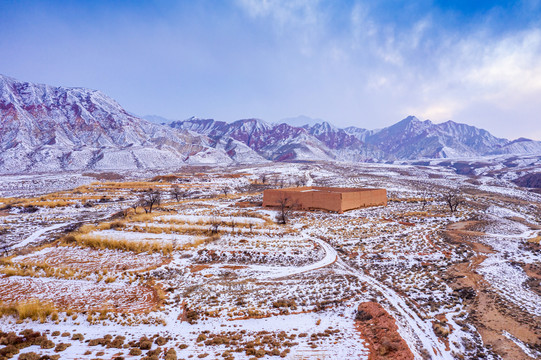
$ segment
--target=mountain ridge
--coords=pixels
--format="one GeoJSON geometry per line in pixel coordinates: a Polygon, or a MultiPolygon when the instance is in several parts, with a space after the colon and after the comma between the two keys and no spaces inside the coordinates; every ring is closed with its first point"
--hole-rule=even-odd
{"type": "Polygon", "coordinates": [[[301,126],[294,126],[285,122],[271,123],[258,119],[244,119],[228,122],[193,117],[182,121],[174,121],[168,124],[155,124],[129,113],[114,100],[99,91],[76,87],[72,88],[31,83],[0,75],[0,173],[50,171],[173,168],[189,164],[220,163],[220,164],[312,160],[360,162],[473,157],[506,154],[541,154],[541,142],[520,138],[512,141],[494,136],[484,129],[452,121],[437,124],[411,116],[383,129],[369,130],[355,127],[339,128],[325,121],[301,126]]]}

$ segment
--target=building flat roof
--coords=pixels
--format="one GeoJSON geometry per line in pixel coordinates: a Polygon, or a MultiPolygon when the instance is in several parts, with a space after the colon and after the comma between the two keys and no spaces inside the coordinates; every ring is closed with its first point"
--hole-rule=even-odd
{"type": "Polygon", "coordinates": [[[320,192],[335,193],[356,192],[376,190],[381,190],[381,188],[358,188],[326,187],[295,187],[291,188],[271,189],[276,191],[293,192],[320,192]]]}

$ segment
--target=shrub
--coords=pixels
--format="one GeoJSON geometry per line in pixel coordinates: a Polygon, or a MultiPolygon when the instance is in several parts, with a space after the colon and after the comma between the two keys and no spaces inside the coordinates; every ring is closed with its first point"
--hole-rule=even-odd
{"type": "Polygon", "coordinates": [[[118,335],[120,336],[116,336],[114,340],[110,341],[112,342],[107,345],[108,348],[114,347],[112,348],[122,348],[125,338],[126,337],[118,335]]]}
{"type": "Polygon", "coordinates": [[[76,333],[75,335],[74,333],[71,339],[72,340],[77,340],[82,341],[84,340],[84,336],[80,333],[76,333]]]}
{"type": "Polygon", "coordinates": [[[143,340],[145,341],[141,341],[139,347],[142,350],[149,350],[152,346],[152,342],[149,340],[143,340]]]}
{"type": "Polygon", "coordinates": [[[0,350],[0,358],[6,357],[4,358],[10,358],[19,353],[19,349],[13,345],[7,345],[7,346],[1,349],[0,350]]]}
{"type": "Polygon", "coordinates": [[[159,336],[161,337],[156,338],[155,340],[155,344],[159,345],[157,346],[162,346],[166,344],[167,342],[167,340],[163,337],[159,336]]]}
{"type": "Polygon", "coordinates": [[[166,352],[165,359],[166,360],[177,360],[177,354],[175,349],[171,348],[166,352]]]}
{"type": "Polygon", "coordinates": [[[61,352],[67,349],[67,348],[72,345],[68,343],[61,343],[57,344],[54,350],[56,352],[61,352]]]}
{"type": "Polygon", "coordinates": [[[29,353],[24,353],[20,355],[19,355],[18,359],[21,360],[38,360],[40,359],[40,355],[34,352],[27,352],[29,353]]]}

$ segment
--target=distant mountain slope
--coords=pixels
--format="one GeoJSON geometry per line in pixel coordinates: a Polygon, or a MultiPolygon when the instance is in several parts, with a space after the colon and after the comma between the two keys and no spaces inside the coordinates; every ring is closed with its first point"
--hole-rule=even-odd
{"type": "Polygon", "coordinates": [[[251,119],[239,120],[229,124],[224,122],[207,119],[198,119],[192,118],[185,121],[174,122],[170,125],[175,128],[193,131],[207,136],[216,142],[233,139],[247,146],[254,151],[254,154],[269,160],[281,161],[288,160],[330,160],[334,158],[324,144],[309,135],[305,129],[291,126],[285,123],[273,125],[258,119],[251,119]]]}
{"type": "Polygon", "coordinates": [[[281,119],[278,123],[285,123],[292,126],[297,127],[303,127],[306,125],[311,126],[324,122],[324,121],[320,119],[316,119],[306,116],[302,115],[298,115],[300,116],[294,117],[281,119]]]}
{"type": "MultiPolygon", "coordinates": [[[[513,141],[495,137],[485,130],[450,121],[437,125],[428,120],[423,121],[411,116],[383,129],[370,130],[353,127],[342,129],[325,122],[306,124],[300,127],[285,123],[273,124],[257,119],[244,119],[229,123],[207,119],[192,118],[167,124],[155,124],[128,113],[117,102],[98,91],[81,88],[58,87],[24,82],[0,75],[0,173],[21,173],[69,170],[172,169],[187,163],[204,163],[217,164],[316,160],[357,162],[362,161],[385,161],[448,158],[464,158],[503,154],[541,154],[541,142],[521,138],[513,141]]],[[[159,122],[161,118],[154,116],[150,119],[159,122]]]]}
{"type": "Polygon", "coordinates": [[[450,121],[440,124],[435,124],[428,120],[423,121],[411,116],[391,126],[377,130],[369,130],[352,127],[342,129],[325,122],[297,127],[285,123],[277,124],[270,124],[258,119],[239,120],[230,124],[210,119],[200,119],[194,118],[169,124],[174,128],[192,131],[209,137],[216,142],[231,138],[246,145],[263,158],[271,160],[328,160],[351,161],[377,161],[446,158],[463,158],[499,154],[518,154],[541,153],[541,142],[522,139],[511,141],[495,137],[485,130],[471,126],[450,121]]]}
{"type": "Polygon", "coordinates": [[[141,117],[143,119],[155,124],[168,124],[174,121],[176,121],[157,115],[146,115],[141,117]]]}
{"type": "Polygon", "coordinates": [[[510,141],[497,138],[486,131],[475,127],[450,121],[440,124],[435,124],[428,120],[421,121],[414,117],[410,116],[395,124],[374,133],[366,135],[365,140],[368,144],[372,144],[386,153],[389,158],[404,159],[435,158],[462,157],[478,156],[488,154],[495,149],[504,145],[510,141]]]}
{"type": "Polygon", "coordinates": [[[210,152],[214,158],[231,161],[226,155],[208,146],[208,141],[203,137],[181,132],[164,126],[155,125],[131,115],[116,102],[98,91],[81,88],[68,88],[22,82],[5,76],[0,75],[0,173],[6,173],[67,170],[108,169],[166,168],[173,166],[179,166],[186,162],[196,162],[200,160],[197,155],[210,152]]]}
{"type": "Polygon", "coordinates": [[[507,143],[491,151],[491,154],[514,154],[518,155],[525,154],[541,154],[541,142],[523,138],[520,138],[513,141],[507,143]]]}

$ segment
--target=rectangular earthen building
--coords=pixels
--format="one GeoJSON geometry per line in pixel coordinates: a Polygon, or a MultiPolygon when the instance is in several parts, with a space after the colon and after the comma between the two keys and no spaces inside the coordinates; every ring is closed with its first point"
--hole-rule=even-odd
{"type": "Polygon", "coordinates": [[[280,205],[285,202],[287,207],[291,206],[306,210],[320,209],[342,213],[345,211],[364,207],[373,206],[387,205],[387,194],[385,189],[373,188],[350,188],[328,187],[295,187],[297,188],[269,189],[264,191],[263,200],[263,206],[275,207],[280,205]]]}

